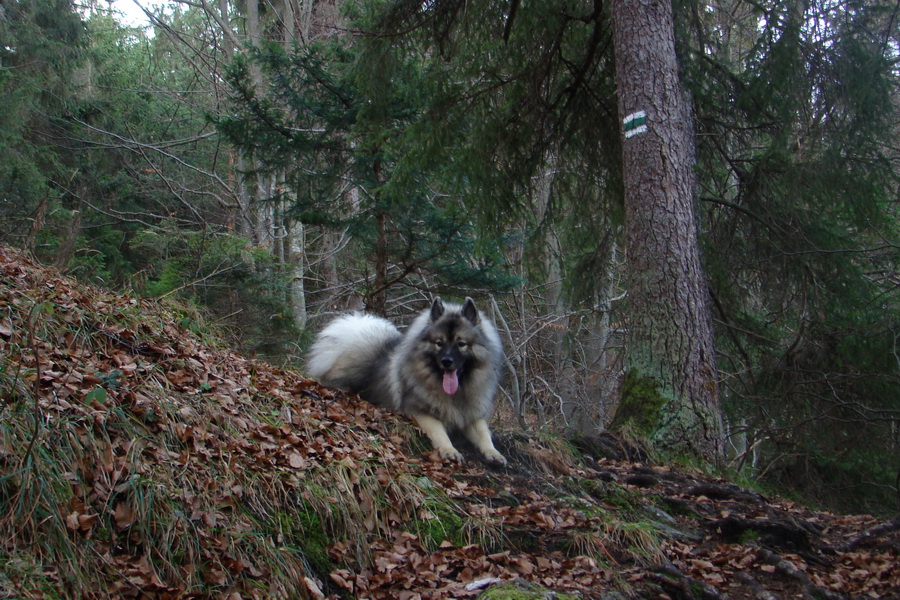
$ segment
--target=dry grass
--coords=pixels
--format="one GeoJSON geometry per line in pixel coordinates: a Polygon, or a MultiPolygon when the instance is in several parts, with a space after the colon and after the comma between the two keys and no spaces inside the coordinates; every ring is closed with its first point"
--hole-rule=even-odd
{"type": "Polygon", "coordinates": [[[6,249],[0,267],[0,467],[0,560],[12,565],[1,585],[24,596],[83,588],[96,597],[116,597],[137,589],[160,594],[218,594],[231,590],[254,597],[310,597],[310,581],[322,586],[330,568],[326,550],[330,540],[359,539],[386,531],[391,525],[382,506],[403,517],[415,511],[415,486],[384,475],[393,469],[384,458],[402,457],[402,452],[390,444],[364,446],[356,412],[370,407],[309,401],[323,392],[300,376],[251,362],[201,343],[194,334],[172,325],[178,320],[163,306],[78,286],[6,249]]]}
{"type": "Polygon", "coordinates": [[[581,507],[561,502],[567,495],[595,503],[581,489],[576,454],[561,440],[516,434],[502,436],[511,467],[499,474],[474,463],[458,466],[430,462],[414,428],[401,418],[324,388],[297,373],[245,359],[183,327],[172,305],[135,299],[76,284],[0,246],[0,562],[0,598],[177,598],[181,597],[318,598],[362,593],[371,598],[390,598],[414,578],[436,598],[480,573],[523,573],[585,589],[609,576],[597,566],[612,548],[648,560],[659,555],[659,540],[651,529],[635,524],[580,516],[581,507]],[[572,560],[544,558],[565,545],[572,560]]]}

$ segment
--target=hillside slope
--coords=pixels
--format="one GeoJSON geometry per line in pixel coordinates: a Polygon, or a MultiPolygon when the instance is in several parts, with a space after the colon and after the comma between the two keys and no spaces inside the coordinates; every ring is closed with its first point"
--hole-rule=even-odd
{"type": "Polygon", "coordinates": [[[555,597],[554,591],[587,598],[851,598],[900,598],[900,521],[823,513],[764,497],[728,483],[666,468],[601,458],[598,448],[575,450],[518,433],[498,432],[498,447],[512,460],[509,469],[490,469],[476,460],[457,466],[435,461],[418,433],[405,419],[324,388],[297,373],[250,360],[204,342],[191,330],[193,322],[161,304],[79,285],[6,246],[0,251],[0,598],[373,598],[555,597]]]}

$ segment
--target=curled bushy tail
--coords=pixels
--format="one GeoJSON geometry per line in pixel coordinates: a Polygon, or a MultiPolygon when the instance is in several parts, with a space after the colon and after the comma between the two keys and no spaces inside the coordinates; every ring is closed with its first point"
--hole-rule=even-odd
{"type": "Polygon", "coordinates": [[[386,320],[375,316],[357,313],[337,318],[319,333],[307,359],[307,374],[324,384],[361,395],[372,402],[384,406],[393,404],[386,389],[382,389],[391,349],[398,343],[402,336],[393,324],[386,320]]]}

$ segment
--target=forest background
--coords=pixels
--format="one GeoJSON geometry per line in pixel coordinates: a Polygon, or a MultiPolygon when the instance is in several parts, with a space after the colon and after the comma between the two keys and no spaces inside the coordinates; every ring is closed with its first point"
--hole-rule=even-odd
{"type": "MultiPolygon", "coordinates": [[[[72,3],[68,0],[0,0],[0,240],[26,249],[82,280],[178,301],[185,327],[219,327],[243,353],[298,364],[314,332],[335,313],[362,308],[404,321],[435,293],[453,299],[472,294],[497,321],[510,359],[502,406],[523,428],[592,436],[610,424],[619,400],[629,322],[620,132],[609,8],[604,2],[324,1],[181,1],[148,13],[148,27],[123,27],[103,2],[72,3]]],[[[682,81],[690,93],[696,138],[697,217],[712,310],[729,465],[740,472],[838,508],[882,512],[896,508],[900,468],[900,325],[898,295],[898,59],[900,55],[900,3],[888,1],[683,1],[675,2],[676,42],[682,81]]]]}

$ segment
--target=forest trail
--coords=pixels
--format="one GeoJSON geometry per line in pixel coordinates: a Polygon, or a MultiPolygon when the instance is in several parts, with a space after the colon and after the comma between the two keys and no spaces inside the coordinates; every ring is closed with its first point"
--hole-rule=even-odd
{"type": "Polygon", "coordinates": [[[297,372],[248,359],[199,336],[192,318],[165,305],[80,285],[8,247],[0,246],[0,390],[3,396],[0,441],[0,598],[475,598],[656,598],[661,599],[900,598],[900,520],[818,511],[687,470],[614,458],[619,450],[608,439],[572,446],[559,440],[502,429],[496,432],[498,448],[511,460],[509,469],[491,468],[476,460],[453,466],[434,460],[421,436],[406,419],[322,387],[297,372]]]}

